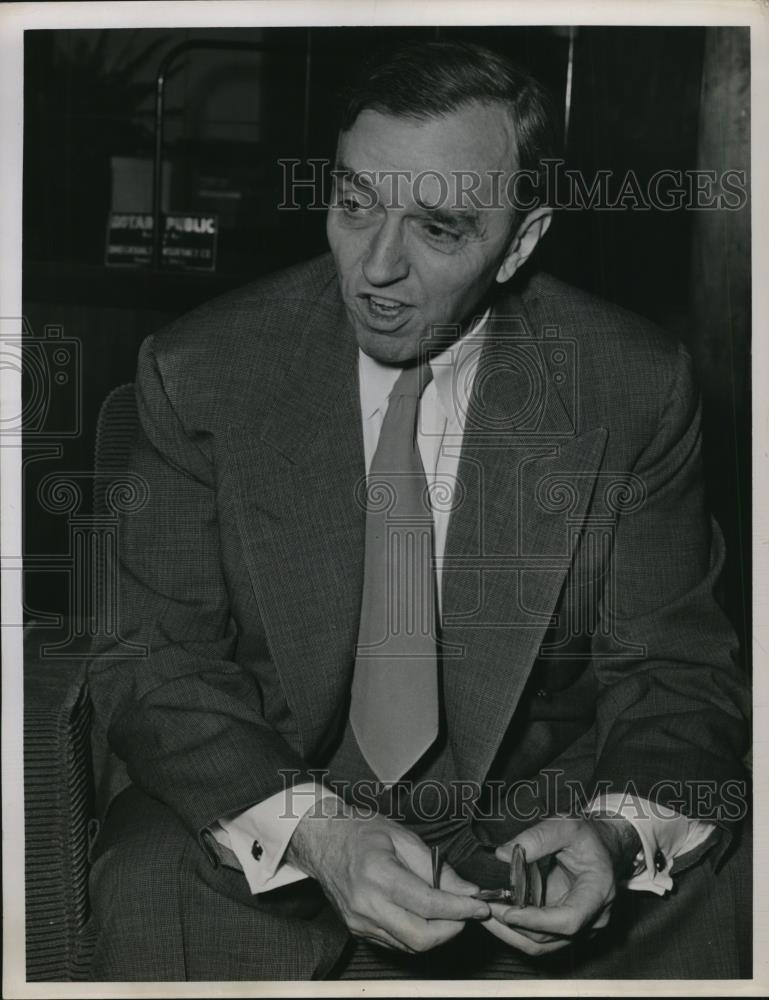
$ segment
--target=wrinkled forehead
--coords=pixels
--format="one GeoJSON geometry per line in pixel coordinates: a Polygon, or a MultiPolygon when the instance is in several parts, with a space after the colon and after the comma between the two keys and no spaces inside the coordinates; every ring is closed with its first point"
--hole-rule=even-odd
{"type": "Polygon", "coordinates": [[[473,101],[445,115],[420,119],[399,117],[374,110],[363,110],[349,129],[339,135],[335,168],[337,174],[348,182],[373,188],[381,198],[391,193],[399,193],[401,202],[411,199],[431,207],[447,201],[455,201],[467,208],[474,200],[488,204],[494,190],[505,184],[516,168],[517,159],[514,127],[507,108],[502,103],[484,103],[473,101]]]}

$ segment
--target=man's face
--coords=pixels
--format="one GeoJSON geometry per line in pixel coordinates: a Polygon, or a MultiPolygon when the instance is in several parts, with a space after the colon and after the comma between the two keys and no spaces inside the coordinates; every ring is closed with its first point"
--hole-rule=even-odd
{"type": "Polygon", "coordinates": [[[360,114],[349,131],[341,134],[337,154],[335,197],[327,219],[328,240],[336,262],[343,298],[361,350],[378,360],[398,364],[419,356],[419,347],[435,325],[461,324],[471,319],[484,296],[499,275],[515,238],[514,211],[494,190],[505,191],[505,181],[514,167],[515,136],[505,107],[474,102],[443,117],[414,121],[367,110],[360,114]]]}

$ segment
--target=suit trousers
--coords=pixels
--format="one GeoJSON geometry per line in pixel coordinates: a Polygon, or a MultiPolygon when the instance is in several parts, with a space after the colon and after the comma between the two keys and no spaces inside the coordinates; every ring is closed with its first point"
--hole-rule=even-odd
{"type": "Polygon", "coordinates": [[[94,847],[89,888],[97,937],[90,979],[98,981],[177,981],[314,979],[326,976],[349,940],[346,927],[329,906],[317,883],[310,879],[264,895],[252,896],[242,872],[222,865],[214,867],[205,851],[169,808],[131,785],[112,802],[94,847]]]}
{"type": "Polygon", "coordinates": [[[532,960],[503,944],[478,925],[469,925],[456,940],[423,955],[405,955],[353,940],[313,879],[308,879],[260,896],[252,896],[241,872],[224,866],[214,867],[202,848],[167,807],[132,786],[114,800],[94,848],[90,889],[97,939],[90,979],[96,981],[240,981],[368,978],[387,979],[570,979],[663,979],[742,978],[751,976],[751,876],[752,846],[749,821],[742,825],[716,872],[708,858],[677,876],[674,891],[664,898],[621,889],[607,930],[545,958],[532,960]]]}
{"type": "Polygon", "coordinates": [[[312,879],[253,897],[241,872],[222,866],[214,868],[205,852],[167,807],[131,786],[117,798],[110,809],[94,850],[90,889],[97,936],[91,979],[97,981],[229,981],[343,978],[416,979],[583,979],[686,979],[750,977],[751,843],[749,824],[743,827],[716,873],[707,859],[677,876],[675,890],[666,898],[620,890],[608,930],[554,955],[535,961],[506,946],[477,925],[468,925],[459,938],[424,955],[403,955],[353,940],[312,879]]]}

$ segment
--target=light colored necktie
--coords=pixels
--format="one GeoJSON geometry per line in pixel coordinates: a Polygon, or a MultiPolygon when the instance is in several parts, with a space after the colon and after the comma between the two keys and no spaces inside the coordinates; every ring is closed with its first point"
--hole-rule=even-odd
{"type": "Polygon", "coordinates": [[[438,696],[435,581],[433,559],[433,520],[427,484],[417,442],[417,418],[420,396],[433,376],[427,364],[404,369],[392,391],[368,477],[363,598],[351,695],[350,722],[360,750],[376,775],[387,784],[398,781],[421,757],[438,735],[438,696]]]}

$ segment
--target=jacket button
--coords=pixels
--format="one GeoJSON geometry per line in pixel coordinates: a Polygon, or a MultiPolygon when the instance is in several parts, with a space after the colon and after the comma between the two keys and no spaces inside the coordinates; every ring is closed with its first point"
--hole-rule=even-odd
{"type": "Polygon", "coordinates": [[[664,854],[659,848],[654,855],[654,861],[655,869],[660,872],[664,870],[667,863],[664,854]]]}
{"type": "Polygon", "coordinates": [[[536,697],[548,702],[551,700],[551,693],[548,689],[544,688],[539,688],[536,692],[536,697]]]}
{"type": "Polygon", "coordinates": [[[255,839],[252,844],[251,853],[254,860],[259,861],[263,853],[263,849],[260,843],[255,839]]]}

